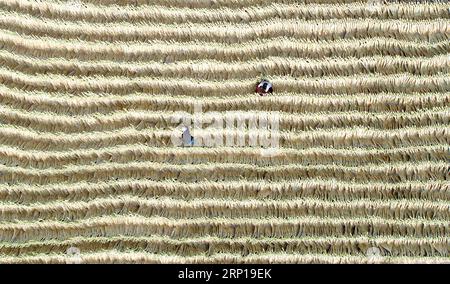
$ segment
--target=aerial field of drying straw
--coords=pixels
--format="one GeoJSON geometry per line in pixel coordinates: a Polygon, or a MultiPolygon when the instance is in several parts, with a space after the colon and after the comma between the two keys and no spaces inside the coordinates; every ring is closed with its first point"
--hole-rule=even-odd
{"type": "Polygon", "coordinates": [[[0,0],[0,263],[450,263],[450,5],[449,1],[347,0],[0,0]]]}

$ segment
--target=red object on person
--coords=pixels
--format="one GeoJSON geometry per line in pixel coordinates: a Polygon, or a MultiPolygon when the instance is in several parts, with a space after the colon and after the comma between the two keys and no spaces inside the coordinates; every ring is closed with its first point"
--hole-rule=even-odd
{"type": "Polygon", "coordinates": [[[268,94],[273,92],[273,87],[271,83],[267,80],[262,80],[261,83],[260,81],[256,87],[256,94],[257,92],[260,96],[264,96],[268,94]]]}

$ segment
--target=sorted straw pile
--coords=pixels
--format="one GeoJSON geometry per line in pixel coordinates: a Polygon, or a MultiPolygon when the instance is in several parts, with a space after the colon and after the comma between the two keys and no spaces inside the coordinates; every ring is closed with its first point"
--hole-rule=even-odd
{"type": "Polygon", "coordinates": [[[94,0],[70,1],[0,0],[0,262],[39,263],[108,263],[112,262],[213,263],[319,262],[324,263],[419,262],[450,263],[450,190],[449,186],[450,134],[450,4],[446,1],[413,3],[409,1],[309,0],[147,0],[94,0]],[[241,118],[245,129],[211,127],[192,131],[193,146],[175,144],[180,117],[193,116],[204,118],[241,118]],[[247,126],[262,116],[276,117],[277,129],[251,129],[247,126]],[[268,149],[251,142],[261,132],[277,138],[277,147],[268,149]],[[273,92],[262,97],[255,93],[255,85],[263,78],[273,83],[273,92]],[[241,143],[195,144],[213,133],[220,140],[241,143]],[[201,104],[202,114],[195,110],[201,104]]]}

